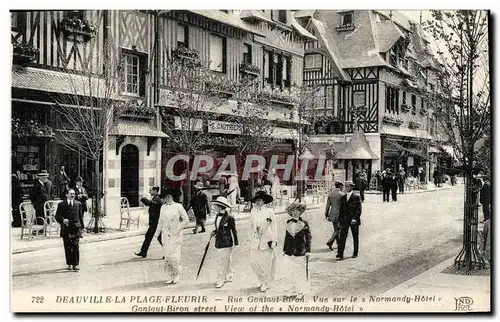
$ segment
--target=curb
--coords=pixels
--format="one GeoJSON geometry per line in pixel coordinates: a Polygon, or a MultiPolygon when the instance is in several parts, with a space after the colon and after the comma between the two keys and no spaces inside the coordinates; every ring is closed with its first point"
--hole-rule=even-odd
{"type": "MultiPolygon", "coordinates": [[[[108,235],[104,235],[93,238],[82,238],[79,245],[112,240],[122,239],[126,238],[140,236],[146,233],[147,229],[142,229],[131,231],[119,232],[108,235]]],[[[28,247],[20,249],[12,250],[11,253],[13,255],[25,253],[32,252],[44,249],[56,248],[60,246],[58,242],[57,245],[40,245],[32,247],[28,247]]],[[[234,221],[240,221],[245,220],[250,218],[249,213],[244,215],[236,217],[234,221]]],[[[189,222],[183,230],[191,229],[195,227],[195,222],[189,222]]],[[[319,204],[308,207],[307,211],[320,208],[319,204]]],[[[214,219],[211,219],[206,222],[206,226],[214,223],[214,219]]],[[[276,213],[276,215],[281,215],[286,213],[285,211],[281,211],[276,213]]]]}

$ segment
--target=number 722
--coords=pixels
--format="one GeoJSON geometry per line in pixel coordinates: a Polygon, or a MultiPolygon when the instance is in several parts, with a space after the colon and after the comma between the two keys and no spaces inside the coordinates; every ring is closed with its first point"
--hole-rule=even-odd
{"type": "Polygon", "coordinates": [[[32,296],[32,303],[43,303],[44,301],[44,297],[42,296],[32,296]]]}

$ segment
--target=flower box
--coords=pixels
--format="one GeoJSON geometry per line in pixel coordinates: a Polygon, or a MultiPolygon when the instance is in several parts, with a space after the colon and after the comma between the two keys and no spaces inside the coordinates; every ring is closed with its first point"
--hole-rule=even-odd
{"type": "Polygon", "coordinates": [[[174,56],[180,59],[197,60],[199,59],[199,54],[197,50],[187,48],[183,46],[181,46],[179,47],[173,51],[174,56]]]}
{"type": "Polygon", "coordinates": [[[392,124],[396,126],[399,126],[404,123],[404,120],[402,118],[394,116],[389,115],[385,115],[382,121],[385,123],[392,124]]]}
{"type": "Polygon", "coordinates": [[[72,39],[72,40],[80,42],[84,42],[88,41],[93,38],[96,34],[98,29],[96,25],[86,20],[83,20],[76,17],[65,17],[61,22],[61,28],[68,38],[72,39]]]}
{"type": "Polygon", "coordinates": [[[408,127],[411,129],[417,129],[421,127],[421,124],[418,122],[414,121],[410,121],[408,127]]]}
{"type": "Polygon", "coordinates": [[[411,106],[410,106],[405,103],[404,102],[401,106],[401,111],[407,113],[411,111],[411,106]]]}
{"type": "Polygon", "coordinates": [[[30,44],[25,42],[20,42],[22,43],[16,43],[12,46],[14,46],[13,51],[13,60],[14,64],[23,65],[23,66],[28,64],[31,63],[36,60],[39,52],[39,49],[36,48],[30,44]]]}
{"type": "Polygon", "coordinates": [[[350,24],[346,25],[338,26],[336,27],[337,31],[341,32],[344,31],[350,31],[355,29],[355,26],[353,24],[350,24]]]}
{"type": "Polygon", "coordinates": [[[420,113],[421,116],[426,116],[428,113],[427,109],[423,108],[421,108],[419,113],[420,113]]]}
{"type": "Polygon", "coordinates": [[[151,107],[146,107],[141,105],[138,105],[134,106],[130,106],[124,109],[120,116],[124,118],[137,119],[142,119],[147,120],[154,119],[156,116],[156,109],[151,107]]]}
{"type": "Polygon", "coordinates": [[[261,72],[260,68],[254,65],[250,64],[240,64],[240,72],[243,73],[251,75],[259,76],[261,72]]]}
{"type": "Polygon", "coordinates": [[[55,134],[51,127],[47,125],[43,125],[33,120],[29,120],[21,123],[20,119],[15,118],[11,120],[12,134],[13,137],[21,138],[40,137],[51,138],[55,137],[55,134]]]}

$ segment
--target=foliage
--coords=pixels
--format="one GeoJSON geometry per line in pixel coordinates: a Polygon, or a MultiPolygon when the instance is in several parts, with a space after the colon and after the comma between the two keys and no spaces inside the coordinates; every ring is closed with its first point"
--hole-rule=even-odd
{"type": "Polygon", "coordinates": [[[65,17],[61,22],[64,28],[67,30],[83,32],[93,36],[97,33],[98,29],[97,25],[87,20],[83,20],[79,18],[75,17],[65,17]]]}
{"type": "Polygon", "coordinates": [[[240,65],[240,70],[249,72],[257,74],[260,74],[261,71],[259,67],[250,63],[243,63],[241,64],[240,65]]]}
{"type": "Polygon", "coordinates": [[[55,134],[50,126],[42,124],[38,122],[33,120],[29,120],[23,123],[20,119],[14,117],[11,121],[11,130],[13,136],[18,138],[41,137],[54,137],[55,134]]]}
{"type": "Polygon", "coordinates": [[[16,54],[18,54],[30,56],[35,56],[39,53],[39,49],[34,47],[31,43],[28,43],[24,41],[21,42],[17,41],[12,45],[14,46],[13,51],[16,54]]]}

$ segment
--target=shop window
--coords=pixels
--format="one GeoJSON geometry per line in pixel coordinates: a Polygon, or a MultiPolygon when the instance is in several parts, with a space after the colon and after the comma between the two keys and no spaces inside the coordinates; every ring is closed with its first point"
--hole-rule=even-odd
{"type": "Polygon", "coordinates": [[[305,56],[304,70],[314,70],[321,69],[322,67],[322,58],[323,58],[321,54],[309,54],[305,56]]]}
{"type": "Polygon", "coordinates": [[[244,44],[243,55],[243,63],[246,64],[252,64],[252,46],[249,44],[244,44]]]}
{"type": "Polygon", "coordinates": [[[122,54],[123,76],[122,79],[122,93],[127,95],[140,96],[145,96],[145,78],[146,64],[147,60],[145,55],[136,54],[127,51],[123,51],[122,54]]]}
{"type": "Polygon", "coordinates": [[[210,70],[219,72],[224,73],[226,72],[226,39],[222,37],[216,35],[210,34],[210,70]]]}
{"type": "Polygon", "coordinates": [[[179,24],[177,26],[177,47],[181,47],[189,48],[189,43],[188,38],[189,34],[189,30],[187,25],[179,24]]]}

